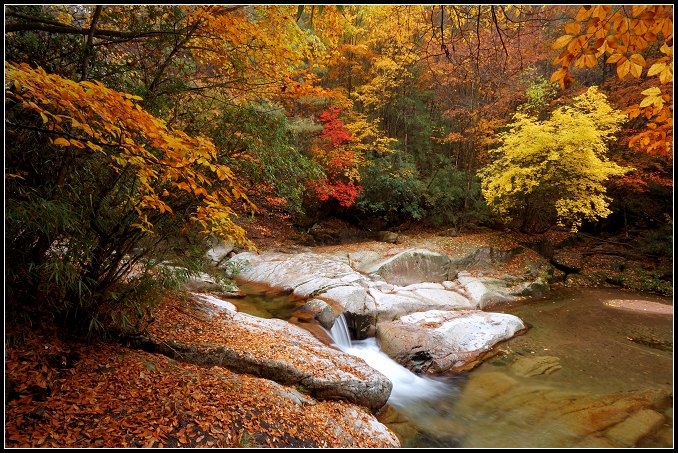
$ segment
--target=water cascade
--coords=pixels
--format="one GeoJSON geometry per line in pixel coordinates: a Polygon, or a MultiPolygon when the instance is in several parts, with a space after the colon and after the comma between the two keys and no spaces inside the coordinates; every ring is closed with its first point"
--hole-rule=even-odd
{"type": "Polygon", "coordinates": [[[434,400],[444,396],[448,396],[457,390],[450,385],[451,384],[419,376],[397,363],[380,350],[375,338],[358,341],[351,341],[345,318],[342,313],[336,320],[329,334],[335,344],[340,350],[363,359],[368,365],[382,373],[391,380],[393,387],[388,403],[395,407],[402,408],[416,402],[434,400]]]}

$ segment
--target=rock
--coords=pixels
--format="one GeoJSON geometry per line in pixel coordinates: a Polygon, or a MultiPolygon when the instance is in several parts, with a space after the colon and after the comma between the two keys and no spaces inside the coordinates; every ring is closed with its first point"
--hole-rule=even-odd
{"type": "Polygon", "coordinates": [[[346,419],[350,421],[354,432],[359,433],[367,438],[376,440],[391,447],[400,447],[400,443],[397,437],[384,425],[377,420],[371,415],[355,407],[350,407],[345,412],[346,419]]]}
{"type": "Polygon", "coordinates": [[[362,251],[347,253],[347,263],[355,270],[364,274],[368,274],[374,270],[374,265],[384,259],[384,255],[375,251],[367,250],[362,251]]]}
{"type": "Polygon", "coordinates": [[[196,275],[191,275],[185,284],[185,288],[193,292],[221,292],[237,289],[234,285],[230,285],[226,286],[211,275],[204,273],[199,273],[196,275]]]}
{"type": "Polygon", "coordinates": [[[265,284],[282,292],[293,292],[298,286],[300,294],[316,295],[335,280],[350,276],[359,279],[363,277],[352,269],[347,263],[318,254],[310,253],[287,254],[281,253],[263,253],[259,255],[249,252],[244,252],[235,256],[230,260],[240,268],[233,276],[237,281],[242,281],[265,284]]]}
{"type": "Polygon", "coordinates": [[[474,310],[446,311],[433,310],[425,312],[420,312],[401,317],[398,321],[379,323],[377,327],[377,335],[382,351],[407,368],[433,373],[439,373],[454,369],[460,369],[477,360],[495,344],[510,338],[525,327],[521,320],[513,315],[483,312],[474,310]]]}
{"type": "Polygon", "coordinates": [[[234,249],[234,244],[230,241],[220,241],[212,240],[213,246],[206,252],[205,256],[210,259],[213,264],[218,267],[225,265],[225,262],[228,260],[229,256],[234,249]]]}
{"type": "MultiPolygon", "coordinates": [[[[334,308],[336,313],[343,311],[353,339],[360,340],[374,334],[378,319],[390,320],[409,313],[434,309],[452,310],[473,308],[472,304],[463,296],[455,291],[446,290],[442,283],[420,282],[426,269],[436,268],[442,281],[446,281],[444,266],[448,258],[444,255],[420,250],[401,253],[385,261],[381,260],[375,265],[372,254],[347,256],[325,255],[310,253],[285,254],[279,253],[266,253],[259,255],[247,252],[238,255],[231,260],[241,264],[241,271],[234,277],[239,281],[262,283],[274,288],[281,292],[290,292],[299,299],[312,298],[320,299],[334,308]],[[355,271],[348,263],[361,257],[366,259],[375,269],[386,273],[404,268],[404,278],[409,286],[403,286],[376,280],[355,271]],[[410,281],[415,273],[420,273],[414,282],[410,281]]],[[[361,270],[366,270],[364,261],[361,270]]],[[[450,282],[453,287],[461,288],[450,282]]],[[[382,275],[372,274],[378,278],[382,275]]]]}
{"type": "Polygon", "coordinates": [[[378,241],[396,244],[398,241],[399,234],[394,232],[386,231],[379,231],[376,235],[376,237],[378,241]]]}
{"type": "Polygon", "coordinates": [[[535,297],[540,297],[544,295],[548,292],[550,288],[548,283],[543,279],[539,277],[532,282],[524,282],[519,284],[510,291],[518,296],[535,297]]]}
{"type": "MultiPolygon", "coordinates": [[[[209,319],[210,331],[217,332],[211,336],[209,344],[195,342],[193,334],[187,332],[185,337],[176,338],[179,334],[154,324],[148,330],[153,337],[156,350],[174,358],[206,366],[222,366],[240,373],[247,373],[272,380],[287,385],[303,385],[315,398],[328,399],[340,399],[364,406],[375,412],[386,404],[392,388],[391,382],[383,375],[366,364],[363,360],[325,345],[304,329],[279,319],[264,319],[237,312],[224,311],[209,319]]],[[[166,319],[176,319],[178,315],[173,311],[166,319]]],[[[206,302],[194,300],[193,305],[200,306],[206,302]]],[[[159,310],[169,310],[164,304],[159,310]]],[[[195,324],[196,316],[190,319],[195,324]]]]}
{"type": "Polygon", "coordinates": [[[386,282],[398,285],[407,285],[415,283],[428,282],[440,282],[448,280],[449,263],[449,259],[446,255],[421,249],[422,250],[407,250],[374,265],[369,271],[382,277],[386,282]]]}
{"type": "Polygon", "coordinates": [[[467,272],[458,272],[457,279],[464,288],[467,296],[472,305],[476,308],[484,309],[505,302],[510,302],[516,300],[517,296],[510,294],[505,288],[506,283],[500,280],[492,279],[484,279],[473,277],[467,272]]]}
{"type": "Polygon", "coordinates": [[[315,320],[324,328],[331,331],[337,316],[331,306],[319,299],[312,299],[306,303],[295,313],[300,318],[307,316],[315,320]]]}
{"type": "Polygon", "coordinates": [[[617,309],[636,312],[636,313],[655,314],[667,315],[671,316],[673,313],[673,306],[666,304],[644,300],[630,300],[614,299],[612,300],[607,300],[603,302],[606,306],[617,309]]]}
{"type": "Polygon", "coordinates": [[[650,409],[641,409],[630,416],[622,422],[607,430],[605,434],[608,439],[622,447],[634,447],[640,439],[655,432],[664,424],[665,418],[662,414],[650,409]]]}
{"type": "Polygon", "coordinates": [[[469,309],[473,307],[469,301],[464,297],[453,291],[431,289],[427,290],[422,289],[413,291],[399,290],[395,289],[391,292],[383,292],[371,287],[369,293],[376,303],[376,318],[377,324],[383,321],[392,321],[397,319],[402,316],[415,312],[433,310],[450,310],[469,309]]]}
{"type": "Polygon", "coordinates": [[[510,366],[510,369],[514,374],[525,377],[529,377],[539,375],[546,375],[551,374],[561,369],[559,358],[551,356],[532,356],[528,357],[520,357],[513,362],[510,366]]]}
{"type": "Polygon", "coordinates": [[[371,334],[376,323],[376,305],[374,300],[363,287],[355,285],[343,285],[331,288],[318,297],[331,303],[341,306],[347,322],[348,327],[353,339],[359,340],[367,338],[371,334]]]}
{"type": "Polygon", "coordinates": [[[674,440],[673,432],[673,428],[664,426],[666,427],[661,428],[659,432],[657,433],[656,438],[660,441],[662,446],[669,448],[673,448],[673,438],[674,440]]]}
{"type": "Polygon", "coordinates": [[[483,272],[489,272],[495,269],[497,265],[504,264],[523,251],[523,247],[516,247],[507,251],[499,250],[492,247],[481,247],[462,258],[451,260],[449,266],[449,272],[450,278],[455,278],[459,271],[476,270],[483,272]]]}
{"type": "Polygon", "coordinates": [[[220,308],[220,309],[224,309],[229,311],[236,312],[237,310],[235,305],[227,301],[218,298],[211,295],[212,294],[191,293],[193,297],[197,298],[202,301],[216,306],[220,308]]]}

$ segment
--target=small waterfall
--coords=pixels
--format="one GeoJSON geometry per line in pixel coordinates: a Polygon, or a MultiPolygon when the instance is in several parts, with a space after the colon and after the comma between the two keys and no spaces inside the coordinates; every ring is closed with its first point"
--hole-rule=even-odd
{"type": "Polygon", "coordinates": [[[388,403],[396,407],[405,408],[413,402],[431,400],[445,396],[455,391],[449,384],[429,378],[419,376],[397,363],[380,350],[375,338],[370,338],[359,341],[351,341],[345,318],[342,312],[337,318],[332,328],[328,333],[338,348],[344,352],[362,359],[370,366],[385,375],[394,384],[388,403]]]}
{"type": "Polygon", "coordinates": [[[351,342],[350,335],[344,315],[342,312],[336,319],[329,333],[334,342],[339,349],[344,350],[351,347],[351,342]]]}

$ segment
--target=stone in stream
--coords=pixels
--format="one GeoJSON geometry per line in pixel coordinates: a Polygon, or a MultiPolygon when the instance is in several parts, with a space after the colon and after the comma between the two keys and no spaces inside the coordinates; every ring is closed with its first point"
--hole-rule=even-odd
{"type": "Polygon", "coordinates": [[[673,307],[674,306],[645,300],[635,300],[613,299],[611,300],[606,300],[603,302],[605,306],[617,309],[636,312],[639,313],[652,314],[667,315],[671,316],[673,313],[673,307]]]}
{"type": "Polygon", "coordinates": [[[382,351],[404,366],[414,371],[437,373],[461,369],[474,364],[498,342],[509,339],[526,327],[520,319],[512,315],[471,310],[446,311],[433,310],[415,313],[402,317],[398,321],[378,323],[377,335],[382,351]]]}
{"type": "Polygon", "coordinates": [[[378,290],[375,286],[369,289],[370,296],[374,299],[377,323],[389,322],[412,313],[431,310],[451,310],[470,309],[475,307],[465,297],[453,291],[443,289],[442,284],[440,289],[412,287],[395,287],[389,292],[378,290]]]}
{"type": "Polygon", "coordinates": [[[283,292],[291,292],[295,297],[320,299],[335,308],[339,306],[346,316],[353,338],[359,340],[374,335],[377,322],[381,320],[390,321],[405,314],[433,309],[452,310],[474,308],[469,301],[454,289],[462,289],[448,281],[444,266],[446,256],[422,250],[401,253],[376,265],[376,270],[386,274],[397,269],[407,271],[399,281],[408,282],[408,287],[377,280],[382,274],[364,275],[352,269],[348,262],[352,262],[350,255],[346,262],[333,255],[323,255],[311,253],[288,254],[276,253],[265,253],[258,255],[248,252],[237,255],[231,260],[240,265],[240,271],[234,275],[235,280],[264,284],[283,292]],[[447,289],[440,283],[422,283],[423,273],[435,268],[441,282],[446,282],[451,289],[447,289]]]}
{"type": "Polygon", "coordinates": [[[304,304],[295,314],[296,314],[298,318],[302,318],[308,316],[316,320],[324,329],[331,330],[337,317],[332,307],[322,300],[316,299],[312,299],[304,304]]]}

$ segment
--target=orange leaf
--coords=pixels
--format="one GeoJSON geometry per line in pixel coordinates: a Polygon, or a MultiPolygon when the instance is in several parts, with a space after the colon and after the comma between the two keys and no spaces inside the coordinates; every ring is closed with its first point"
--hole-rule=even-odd
{"type": "Polygon", "coordinates": [[[593,11],[593,7],[589,5],[585,5],[580,8],[576,16],[575,21],[580,22],[584,21],[586,19],[590,16],[593,11]]]}
{"type": "Polygon", "coordinates": [[[60,137],[53,141],[53,144],[60,146],[69,146],[71,145],[70,141],[64,138],[60,137]]]}
{"type": "Polygon", "coordinates": [[[632,8],[632,16],[634,17],[638,17],[647,7],[648,6],[640,5],[634,5],[632,8]]]}
{"type": "Polygon", "coordinates": [[[573,23],[569,23],[564,26],[564,29],[566,33],[575,35],[580,33],[581,29],[581,25],[577,22],[571,22],[573,23]]]}

